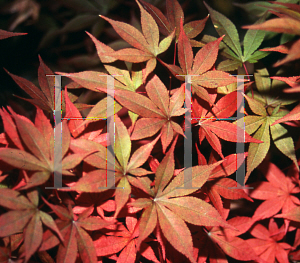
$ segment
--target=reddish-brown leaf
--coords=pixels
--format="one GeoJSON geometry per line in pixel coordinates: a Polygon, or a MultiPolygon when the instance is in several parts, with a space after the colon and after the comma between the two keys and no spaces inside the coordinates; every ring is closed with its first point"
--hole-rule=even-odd
{"type": "Polygon", "coordinates": [[[17,168],[26,170],[37,171],[48,170],[49,168],[46,164],[42,162],[32,155],[24,151],[19,150],[15,149],[5,148],[7,149],[0,149],[0,158],[5,162],[17,168]]]}
{"type": "Polygon", "coordinates": [[[178,42],[178,59],[180,66],[183,71],[183,75],[191,74],[190,73],[190,71],[192,67],[193,59],[193,55],[192,48],[190,42],[185,33],[183,27],[183,18],[181,18],[180,21],[180,32],[178,42]]]}
{"type": "Polygon", "coordinates": [[[163,233],[167,240],[171,243],[174,248],[183,254],[193,262],[196,262],[193,256],[193,247],[191,234],[189,230],[183,220],[177,215],[170,210],[161,205],[157,205],[157,213],[160,227],[163,233]]]}
{"type": "Polygon", "coordinates": [[[50,150],[45,143],[45,141],[42,135],[38,129],[28,120],[22,118],[17,115],[13,115],[19,132],[24,143],[34,155],[35,156],[41,161],[46,164],[50,167],[50,164],[48,160],[50,159],[50,150]]]}
{"type": "Polygon", "coordinates": [[[193,69],[191,74],[195,75],[199,75],[202,74],[212,68],[217,58],[219,45],[223,38],[223,37],[218,38],[218,39],[207,44],[202,48],[198,51],[194,59],[193,69]]]}
{"type": "Polygon", "coordinates": [[[120,90],[116,90],[115,93],[115,98],[124,106],[130,110],[144,117],[151,118],[164,118],[164,115],[161,110],[157,108],[155,104],[150,100],[144,96],[134,92],[130,91],[120,90]]]}
{"type": "Polygon", "coordinates": [[[79,127],[83,122],[82,116],[78,110],[70,100],[67,92],[67,88],[65,86],[65,96],[66,114],[64,118],[68,119],[69,117],[70,119],[68,122],[68,126],[73,137],[75,138],[79,136],[79,134],[83,132],[84,131],[84,127],[83,126],[79,127]]]}
{"type": "Polygon", "coordinates": [[[170,28],[172,27],[171,26],[168,20],[158,8],[147,2],[143,0],[139,0],[143,5],[146,11],[150,14],[151,14],[157,23],[160,30],[164,35],[168,35],[174,30],[170,28]]]}
{"type": "Polygon", "coordinates": [[[94,43],[97,50],[98,55],[102,63],[111,63],[117,60],[116,59],[116,58],[108,56],[106,56],[102,53],[113,53],[114,51],[113,49],[101,42],[97,39],[91,34],[88,32],[86,32],[92,40],[94,43]]]}
{"type": "Polygon", "coordinates": [[[250,197],[258,199],[265,200],[256,210],[253,217],[256,220],[267,218],[271,217],[277,213],[282,209],[283,213],[287,213],[287,212],[300,204],[299,200],[292,195],[292,192],[296,190],[296,185],[292,181],[290,177],[285,176],[283,172],[276,166],[274,164],[270,163],[268,167],[265,167],[266,171],[265,175],[268,181],[269,182],[259,182],[251,184],[250,183],[250,187],[254,187],[253,191],[248,189],[250,197]]]}
{"type": "Polygon", "coordinates": [[[7,31],[0,29],[0,40],[3,39],[4,39],[15,36],[25,35],[28,33],[16,33],[7,31]]]}
{"type": "MultiPolygon", "coordinates": [[[[157,76],[158,75],[154,75],[154,77],[147,83],[146,88],[147,93],[152,102],[159,108],[161,109],[166,116],[169,114],[169,95],[167,90],[162,82],[157,76]]],[[[182,106],[181,104],[180,107],[182,106]]]]}
{"type": "Polygon", "coordinates": [[[235,142],[247,142],[262,143],[262,141],[252,138],[249,134],[245,132],[245,138],[244,135],[244,130],[235,124],[224,121],[218,121],[214,122],[207,122],[200,125],[213,132],[219,137],[225,140],[235,142]]]}
{"type": "Polygon", "coordinates": [[[2,111],[0,108],[0,115],[1,115],[4,127],[5,130],[7,135],[15,145],[16,146],[21,150],[24,150],[23,143],[22,145],[21,139],[18,134],[16,126],[10,114],[9,115],[5,108],[2,111]]]}
{"type": "Polygon", "coordinates": [[[19,86],[21,88],[29,95],[34,99],[29,101],[34,102],[34,104],[44,109],[49,111],[51,108],[50,104],[48,102],[47,98],[43,92],[31,82],[23,78],[10,73],[6,70],[6,71],[13,79],[19,86]]]}
{"type": "Polygon", "coordinates": [[[42,234],[43,230],[42,227],[42,223],[38,214],[39,213],[34,213],[26,228],[24,240],[25,244],[25,248],[26,254],[25,261],[27,262],[30,258],[33,255],[40,245],[42,241],[42,234]]]}
{"type": "Polygon", "coordinates": [[[248,26],[243,26],[243,28],[255,30],[263,30],[281,33],[286,33],[300,35],[300,21],[292,18],[290,17],[282,17],[278,18],[274,18],[266,21],[261,24],[256,24],[248,26]]]}
{"type": "Polygon", "coordinates": [[[277,124],[280,123],[288,121],[300,120],[300,104],[298,104],[293,110],[283,117],[277,120],[273,123],[272,122],[272,126],[277,124]]]}
{"type": "Polygon", "coordinates": [[[148,54],[149,45],[146,40],[144,36],[138,30],[132,26],[123,22],[121,22],[115,21],[102,15],[100,15],[100,16],[111,24],[115,30],[124,40],[137,49],[144,51],[148,54]]]}
{"type": "Polygon", "coordinates": [[[143,138],[152,136],[158,132],[164,125],[166,122],[166,120],[165,119],[155,118],[142,118],[137,121],[135,125],[135,128],[131,136],[131,140],[138,140],[143,138]]]}
{"type": "Polygon", "coordinates": [[[9,236],[16,233],[22,232],[24,228],[25,227],[32,216],[32,210],[16,210],[14,211],[10,211],[0,216],[0,232],[1,237],[9,236]]]}
{"type": "MultiPolygon", "coordinates": [[[[288,62],[296,60],[300,58],[300,40],[297,40],[295,43],[294,42],[288,52],[287,56],[283,59],[279,61],[274,64],[275,67],[282,65],[288,62]]],[[[299,25],[300,27],[300,23],[299,21],[299,25]]],[[[300,29],[299,30],[300,32],[300,29]]]]}

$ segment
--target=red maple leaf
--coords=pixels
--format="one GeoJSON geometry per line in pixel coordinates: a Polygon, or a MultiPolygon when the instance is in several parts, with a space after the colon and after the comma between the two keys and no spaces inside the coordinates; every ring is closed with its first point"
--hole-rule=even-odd
{"type": "Polygon", "coordinates": [[[39,250],[43,251],[59,245],[57,255],[57,262],[66,262],[75,263],[78,251],[83,262],[96,262],[97,258],[96,251],[92,239],[86,230],[93,231],[104,228],[114,223],[114,220],[108,221],[104,220],[99,217],[90,215],[94,208],[90,207],[78,215],[74,214],[70,204],[67,209],[59,205],[53,205],[44,199],[45,202],[59,218],[56,223],[64,239],[63,243],[50,231],[46,231],[43,236],[43,242],[39,250]]]}
{"type": "Polygon", "coordinates": [[[255,252],[259,255],[261,259],[265,260],[267,262],[275,262],[275,257],[278,262],[283,263],[289,263],[288,254],[292,247],[288,244],[284,242],[277,242],[282,240],[285,235],[285,227],[283,224],[280,229],[272,217],[269,222],[269,229],[260,224],[256,224],[250,231],[251,235],[255,237],[247,240],[246,241],[255,252]]]}
{"type": "Polygon", "coordinates": [[[253,216],[253,220],[258,220],[267,218],[271,217],[276,214],[281,210],[283,214],[287,213],[294,208],[300,205],[300,200],[291,194],[299,193],[300,189],[298,185],[297,186],[291,177],[287,176],[273,163],[269,163],[268,167],[264,167],[264,174],[268,182],[261,181],[247,185],[250,187],[254,187],[254,189],[247,190],[250,197],[256,199],[265,200],[256,210],[253,216]]]}
{"type": "Polygon", "coordinates": [[[0,189],[0,205],[8,209],[12,210],[0,216],[0,237],[9,236],[13,234],[23,232],[23,236],[25,249],[25,262],[27,262],[38,249],[42,242],[43,229],[42,224],[46,225],[49,228],[62,240],[63,238],[56,224],[50,215],[40,210],[38,206],[39,204],[39,195],[37,190],[27,191],[27,198],[16,191],[9,189],[0,189]]]}
{"type": "MultiPolygon", "coordinates": [[[[205,137],[209,143],[216,152],[224,159],[222,152],[221,145],[219,138],[229,141],[234,142],[253,142],[260,143],[261,141],[252,138],[249,134],[245,132],[245,138],[244,135],[244,131],[238,126],[225,120],[230,118],[233,115],[237,108],[237,92],[231,92],[219,100],[211,110],[209,111],[207,110],[211,108],[205,102],[201,101],[201,106],[196,97],[193,101],[192,108],[193,106],[192,115],[192,124],[196,123],[200,126],[199,133],[199,137],[200,145],[205,137]]],[[[217,95],[210,95],[212,103],[214,101],[217,95]]]]}

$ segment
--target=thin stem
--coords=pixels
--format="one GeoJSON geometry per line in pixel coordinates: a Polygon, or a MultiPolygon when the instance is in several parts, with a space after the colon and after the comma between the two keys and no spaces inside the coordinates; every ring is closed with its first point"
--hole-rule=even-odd
{"type": "Polygon", "coordinates": [[[247,75],[247,80],[250,81],[250,79],[248,71],[246,66],[244,62],[243,65],[243,66],[245,70],[245,72],[247,75]]]}
{"type": "Polygon", "coordinates": [[[174,53],[173,65],[175,65],[176,55],[176,49],[177,45],[175,42],[174,53]]]}
{"type": "MultiPolygon", "coordinates": [[[[243,66],[245,70],[245,72],[247,76],[247,80],[250,81],[250,79],[248,71],[246,66],[244,62],[243,65],[243,66]]],[[[251,86],[251,90],[252,98],[254,97],[253,89],[251,86]]],[[[244,91],[245,93],[245,90],[244,91]]]]}
{"type": "MultiPolygon", "coordinates": [[[[176,46],[177,46],[175,42],[174,50],[174,54],[173,65],[175,65],[176,57],[176,46]]],[[[170,81],[169,82],[169,88],[168,88],[170,92],[171,88],[171,84],[172,78],[171,80],[172,77],[170,73],[169,77],[170,81]]]]}

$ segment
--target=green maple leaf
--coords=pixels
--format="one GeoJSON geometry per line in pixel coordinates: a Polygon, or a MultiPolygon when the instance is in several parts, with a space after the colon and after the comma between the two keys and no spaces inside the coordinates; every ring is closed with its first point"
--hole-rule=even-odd
{"type": "Polygon", "coordinates": [[[247,161],[247,171],[245,181],[246,182],[250,174],[263,160],[269,152],[271,136],[276,147],[285,155],[293,161],[298,168],[297,159],[295,155],[295,149],[293,140],[285,127],[278,123],[279,124],[271,125],[276,121],[280,119],[288,113],[288,111],[282,108],[282,105],[293,103],[293,100],[279,100],[274,97],[274,92],[272,89],[271,81],[265,68],[256,73],[255,76],[257,88],[260,93],[255,92],[253,98],[245,95],[250,108],[255,115],[249,115],[244,117],[245,129],[247,133],[252,134],[255,132],[253,138],[263,141],[265,143],[258,144],[250,143],[247,161]]]}
{"type": "MultiPolygon", "coordinates": [[[[255,63],[269,54],[268,52],[258,51],[257,50],[261,44],[265,36],[265,32],[257,30],[248,30],[245,35],[243,43],[243,52],[241,45],[240,40],[237,29],[233,23],[227,18],[222,14],[216,11],[210,7],[204,2],[205,5],[209,11],[213,24],[219,36],[225,35],[223,39],[224,45],[219,47],[223,49],[223,54],[229,59],[220,63],[219,68],[222,68],[222,70],[232,71],[240,67],[246,62],[255,63]]],[[[258,23],[262,22],[266,18],[263,16],[256,22],[258,23]]]]}

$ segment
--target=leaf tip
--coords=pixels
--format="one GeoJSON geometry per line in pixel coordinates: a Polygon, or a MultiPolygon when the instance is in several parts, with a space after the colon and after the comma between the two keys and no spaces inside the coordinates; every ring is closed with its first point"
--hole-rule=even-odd
{"type": "Polygon", "coordinates": [[[209,8],[209,6],[204,0],[203,3],[205,5],[208,10],[209,8]]]}

